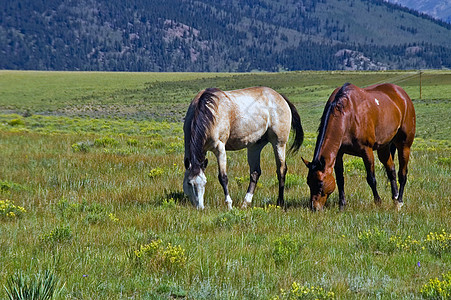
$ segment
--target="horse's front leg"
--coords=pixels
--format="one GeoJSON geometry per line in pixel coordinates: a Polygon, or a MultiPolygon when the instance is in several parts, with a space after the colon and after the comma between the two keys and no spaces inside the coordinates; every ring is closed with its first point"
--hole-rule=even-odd
{"type": "Polygon", "coordinates": [[[334,168],[335,172],[339,195],[339,209],[342,210],[344,209],[346,205],[344,187],[344,178],[343,171],[344,173],[343,166],[343,153],[339,152],[337,155],[334,168]]]}
{"type": "Polygon", "coordinates": [[[218,164],[218,178],[221,185],[223,189],[225,197],[225,201],[229,210],[233,209],[232,208],[232,204],[233,202],[229,194],[228,189],[228,179],[226,169],[227,164],[227,160],[225,146],[222,142],[214,152],[217,158],[218,164]]]}
{"type": "Polygon", "coordinates": [[[254,192],[259,178],[261,174],[260,161],[260,155],[262,148],[263,150],[264,145],[257,145],[257,144],[248,148],[248,152],[247,154],[250,171],[250,180],[246,195],[245,196],[244,201],[241,208],[247,208],[251,204],[254,192]]]}
{"type": "Polygon", "coordinates": [[[366,170],[367,176],[367,182],[370,186],[372,190],[374,198],[374,201],[376,205],[380,205],[381,201],[381,199],[378,193],[376,188],[377,184],[375,175],[374,164],[374,156],[373,151],[371,148],[367,147],[368,148],[365,148],[362,156],[366,170]]]}

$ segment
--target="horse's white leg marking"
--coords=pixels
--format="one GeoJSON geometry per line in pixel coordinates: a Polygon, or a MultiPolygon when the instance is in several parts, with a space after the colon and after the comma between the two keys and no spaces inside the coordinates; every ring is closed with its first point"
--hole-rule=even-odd
{"type": "Polygon", "coordinates": [[[253,194],[250,193],[246,193],[243,204],[242,203],[242,207],[243,209],[248,207],[252,202],[253,194]]]}
{"type": "Polygon", "coordinates": [[[231,195],[227,195],[225,201],[229,210],[232,210],[232,204],[233,202],[230,196],[231,195]]]}

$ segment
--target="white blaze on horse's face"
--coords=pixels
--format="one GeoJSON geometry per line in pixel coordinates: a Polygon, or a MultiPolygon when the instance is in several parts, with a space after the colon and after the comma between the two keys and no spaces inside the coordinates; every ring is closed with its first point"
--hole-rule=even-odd
{"type": "Polygon", "coordinates": [[[205,188],[207,181],[206,177],[203,171],[201,169],[199,174],[195,175],[194,176],[190,175],[190,169],[185,170],[185,175],[183,184],[183,188],[184,192],[188,197],[193,205],[200,209],[204,209],[204,198],[205,188]]]}

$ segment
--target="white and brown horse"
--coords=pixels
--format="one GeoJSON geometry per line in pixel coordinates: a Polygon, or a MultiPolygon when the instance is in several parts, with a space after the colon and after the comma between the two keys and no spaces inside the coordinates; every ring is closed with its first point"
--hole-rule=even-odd
{"type": "Polygon", "coordinates": [[[201,91],[191,102],[186,115],[184,125],[185,151],[184,163],[186,169],[183,186],[184,191],[194,206],[200,209],[204,209],[204,196],[206,181],[205,170],[207,166],[206,151],[212,151],[217,158],[219,172],[218,179],[223,188],[228,209],[232,209],[232,200],[229,194],[226,167],[226,150],[236,150],[247,148],[248,162],[250,169],[250,183],[243,204],[243,208],[251,203],[254,191],[261,172],[260,165],[260,154],[263,148],[268,143],[272,144],[275,155],[279,184],[278,205],[283,205],[283,197],[286,171],[285,152],[290,132],[290,127],[294,127],[295,135],[293,144],[290,150],[297,151],[303,142],[303,131],[299,115],[294,105],[276,91],[266,87],[254,87],[239,90],[227,91],[211,88],[201,91]]]}

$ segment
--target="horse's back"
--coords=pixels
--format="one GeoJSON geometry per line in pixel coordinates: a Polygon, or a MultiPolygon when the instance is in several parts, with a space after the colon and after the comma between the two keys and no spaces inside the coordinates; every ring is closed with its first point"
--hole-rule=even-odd
{"type": "Polygon", "coordinates": [[[415,134],[416,124],[416,119],[414,106],[412,101],[406,92],[401,87],[394,84],[386,83],[387,84],[382,84],[371,86],[365,89],[373,93],[379,92],[385,94],[393,103],[399,111],[401,118],[400,124],[400,129],[407,137],[413,141],[413,138],[415,134]]]}
{"type": "Polygon", "coordinates": [[[231,150],[244,148],[261,140],[268,133],[286,142],[288,139],[291,126],[291,111],[289,106],[285,99],[278,93],[272,89],[267,87],[252,87],[236,90],[218,92],[218,107],[217,130],[218,138],[223,140],[227,139],[227,148],[231,150]]]}
{"type": "Polygon", "coordinates": [[[364,89],[366,92],[375,94],[378,93],[384,94],[394,103],[401,109],[407,113],[408,110],[413,110],[413,105],[412,101],[406,92],[401,87],[394,84],[386,83],[370,86],[364,89]]]}
{"type": "MultiPolygon", "coordinates": [[[[284,99],[281,95],[272,89],[268,87],[251,87],[249,88],[227,91],[222,92],[226,97],[230,101],[238,108],[242,111],[249,109],[252,109],[252,106],[264,107],[268,109],[274,109],[280,106],[285,110],[290,110],[284,99]]],[[[250,110],[249,113],[253,113],[250,110]]],[[[225,99],[221,101],[225,101],[225,99]]]]}

